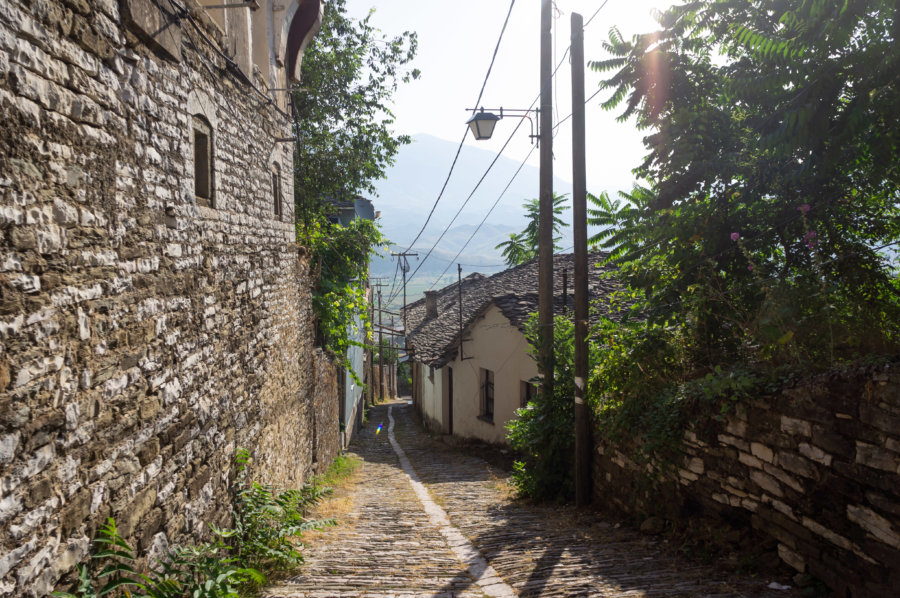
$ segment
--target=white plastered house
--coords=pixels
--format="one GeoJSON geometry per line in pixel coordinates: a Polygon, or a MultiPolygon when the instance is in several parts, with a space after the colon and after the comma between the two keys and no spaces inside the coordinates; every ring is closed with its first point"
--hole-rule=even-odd
{"type": "MultiPolygon", "coordinates": [[[[537,311],[538,264],[533,261],[487,277],[476,273],[437,291],[426,293],[426,297],[407,306],[409,328],[407,346],[412,363],[414,404],[427,428],[433,432],[506,444],[506,423],[516,417],[516,411],[533,397],[538,370],[524,333],[525,326],[530,314],[537,311]]],[[[554,309],[557,314],[572,313],[574,254],[554,255],[554,309]]],[[[589,295],[592,301],[601,300],[615,289],[614,281],[604,276],[610,269],[595,267],[604,255],[591,253],[589,277],[589,295]]]]}

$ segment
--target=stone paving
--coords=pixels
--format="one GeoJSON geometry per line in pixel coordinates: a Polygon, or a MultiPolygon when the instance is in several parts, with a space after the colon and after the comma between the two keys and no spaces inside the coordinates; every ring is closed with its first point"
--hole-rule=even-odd
{"type": "Polygon", "coordinates": [[[370,422],[351,448],[362,460],[356,482],[339,498],[350,502],[337,527],[314,538],[306,551],[306,561],[299,574],[265,590],[263,596],[270,598],[461,596],[724,597],[784,598],[798,595],[793,592],[768,589],[769,579],[746,577],[681,559],[658,539],[600,519],[598,515],[567,507],[530,505],[510,498],[505,473],[493,469],[484,461],[456,450],[425,435],[413,418],[413,408],[404,401],[374,407],[370,422]]]}

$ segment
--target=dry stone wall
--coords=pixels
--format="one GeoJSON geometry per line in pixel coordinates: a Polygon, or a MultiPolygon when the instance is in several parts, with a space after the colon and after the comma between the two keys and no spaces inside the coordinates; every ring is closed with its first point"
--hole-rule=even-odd
{"type": "Polygon", "coordinates": [[[684,436],[682,463],[662,487],[651,493],[626,447],[597,442],[594,463],[594,499],[597,504],[612,504],[622,511],[664,515],[673,519],[703,515],[738,526],[752,527],[760,536],[776,540],[779,557],[790,566],[820,578],[842,597],[895,597],[900,580],[900,364],[860,370],[816,378],[754,401],[722,423],[698,425],[684,436]]]}
{"type": "Polygon", "coordinates": [[[335,366],[313,349],[309,264],[294,243],[291,144],[274,141],[290,135],[289,117],[252,89],[213,47],[223,37],[194,6],[199,32],[182,19],[171,24],[165,47],[149,44],[124,13],[131,0],[17,0],[0,2],[0,473],[0,596],[45,596],[88,554],[93,531],[111,515],[142,554],[206,534],[206,522],[225,523],[229,515],[228,486],[236,447],[253,451],[255,478],[292,487],[326,466],[339,447],[335,366]],[[192,117],[199,112],[212,128],[212,207],[204,207],[195,199],[192,117]],[[274,213],[273,163],[281,167],[282,216],[274,213]]]}

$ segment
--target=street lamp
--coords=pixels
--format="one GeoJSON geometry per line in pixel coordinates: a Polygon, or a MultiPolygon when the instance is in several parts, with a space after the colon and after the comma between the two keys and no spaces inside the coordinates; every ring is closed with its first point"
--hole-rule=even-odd
{"type": "Polygon", "coordinates": [[[485,140],[490,139],[496,124],[500,117],[490,112],[485,112],[482,107],[480,112],[476,112],[467,122],[476,140],[485,140]]]}
{"type": "Polygon", "coordinates": [[[540,137],[534,133],[534,123],[528,113],[534,112],[538,120],[538,127],[540,127],[540,109],[506,109],[502,108],[485,110],[482,106],[476,113],[474,109],[466,109],[475,112],[466,123],[470,128],[476,140],[487,140],[491,138],[497,121],[507,116],[511,116],[528,119],[530,124],[531,130],[529,138],[533,140],[538,139],[538,147],[540,144],[540,137]],[[499,116],[493,112],[499,110],[499,116]]]}

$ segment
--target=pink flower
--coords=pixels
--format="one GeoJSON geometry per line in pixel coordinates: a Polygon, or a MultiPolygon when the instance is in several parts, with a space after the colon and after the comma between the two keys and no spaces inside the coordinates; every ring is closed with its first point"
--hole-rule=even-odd
{"type": "Polygon", "coordinates": [[[813,239],[816,237],[816,232],[813,230],[809,231],[807,231],[806,234],[805,238],[808,240],[813,239]]]}
{"type": "Polygon", "coordinates": [[[740,238],[740,236],[738,232],[732,232],[730,236],[731,240],[735,242],[740,238]]]}
{"type": "Polygon", "coordinates": [[[797,209],[803,214],[809,213],[810,209],[810,208],[809,204],[801,204],[797,209]]]}
{"type": "Polygon", "coordinates": [[[754,268],[752,264],[748,264],[748,269],[749,271],[753,271],[754,268]]]}

